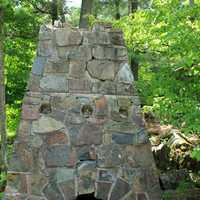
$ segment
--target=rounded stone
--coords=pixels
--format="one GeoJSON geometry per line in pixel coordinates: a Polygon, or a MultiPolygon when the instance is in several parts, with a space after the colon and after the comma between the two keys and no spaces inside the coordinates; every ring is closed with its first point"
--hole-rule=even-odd
{"type": "Polygon", "coordinates": [[[39,120],[33,122],[32,127],[32,132],[35,133],[44,133],[53,132],[64,128],[65,127],[63,123],[52,118],[45,116],[41,116],[39,120]]]}

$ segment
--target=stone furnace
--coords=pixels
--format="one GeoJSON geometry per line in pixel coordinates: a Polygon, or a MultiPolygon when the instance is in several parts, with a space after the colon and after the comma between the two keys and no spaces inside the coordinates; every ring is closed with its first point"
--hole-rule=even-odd
{"type": "MultiPolygon", "coordinates": [[[[140,114],[140,105],[133,81],[133,77],[128,62],[127,52],[121,31],[114,29],[108,25],[96,24],[92,31],[80,30],[66,26],[62,28],[43,26],[40,31],[37,55],[34,62],[26,94],[23,101],[21,120],[12,158],[9,165],[8,178],[8,184],[6,188],[5,200],[74,200],[79,196],[85,194],[93,194],[97,199],[106,200],[160,200],[160,189],[149,141],[140,114]]],[[[84,199],[91,199],[87,195],[84,199]]]]}

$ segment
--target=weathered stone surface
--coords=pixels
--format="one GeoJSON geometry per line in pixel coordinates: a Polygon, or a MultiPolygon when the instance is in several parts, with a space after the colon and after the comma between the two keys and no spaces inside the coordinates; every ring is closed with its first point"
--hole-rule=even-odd
{"type": "Polygon", "coordinates": [[[113,132],[112,135],[112,139],[113,143],[120,144],[124,144],[128,145],[135,144],[144,144],[148,142],[148,138],[147,133],[142,130],[139,130],[138,132],[134,134],[130,133],[113,132]]]}
{"type": "Polygon", "coordinates": [[[57,53],[59,58],[64,60],[67,59],[68,61],[68,54],[73,51],[77,49],[79,47],[77,46],[57,46],[57,53]]]}
{"type": "Polygon", "coordinates": [[[157,171],[156,171],[155,167],[150,166],[146,168],[139,167],[133,168],[135,167],[126,167],[126,165],[123,169],[123,178],[132,185],[134,192],[141,193],[139,192],[149,191],[157,193],[155,194],[160,194],[158,193],[159,189],[159,186],[158,179],[156,179],[157,175],[157,171]]]}
{"type": "Polygon", "coordinates": [[[26,200],[46,200],[46,198],[44,197],[32,195],[28,195],[28,197],[26,197],[26,200]]]}
{"type": "Polygon", "coordinates": [[[127,49],[124,45],[122,31],[113,29],[111,24],[99,23],[92,31],[81,30],[71,27],[65,23],[55,22],[56,26],[42,26],[39,35],[39,40],[37,56],[31,73],[26,95],[23,101],[22,114],[18,137],[15,143],[13,156],[9,166],[9,174],[12,174],[6,189],[6,199],[11,200],[75,200],[79,194],[81,198],[95,195],[98,199],[107,200],[161,200],[159,184],[147,133],[144,128],[144,124],[141,117],[140,106],[131,71],[128,65],[127,49]]]}
{"type": "Polygon", "coordinates": [[[73,180],[65,182],[64,182],[61,184],[60,182],[59,186],[63,194],[65,199],[68,200],[74,200],[76,197],[76,193],[75,188],[74,184],[75,185],[73,180]]]}
{"type": "Polygon", "coordinates": [[[112,183],[116,181],[117,175],[117,170],[115,169],[110,168],[112,169],[103,169],[99,168],[98,170],[98,174],[97,179],[99,182],[108,182],[112,183]]]}
{"type": "Polygon", "coordinates": [[[123,162],[122,152],[123,152],[122,148],[118,145],[114,145],[109,144],[111,145],[100,145],[97,149],[98,163],[98,167],[119,167],[123,162]]]}
{"type": "MultiPolygon", "coordinates": [[[[151,192],[146,192],[146,194],[148,198],[148,199],[152,200],[151,199],[159,200],[162,199],[163,195],[162,191],[160,190],[160,186],[159,188],[158,186],[157,191],[151,192]]],[[[195,194],[195,191],[191,192],[193,191],[189,191],[187,194],[188,194],[188,197],[191,198],[190,194],[191,196],[191,193],[193,198],[194,196],[194,199],[197,198],[197,200],[199,195],[197,191],[196,191],[197,193],[195,194]]],[[[182,197],[185,197],[187,198],[185,194],[187,193],[184,192],[182,193],[182,197]]],[[[176,197],[179,198],[181,197],[176,197]]],[[[182,199],[184,198],[180,198],[182,199]]]]}
{"type": "Polygon", "coordinates": [[[67,83],[66,78],[65,76],[55,75],[48,75],[44,77],[43,77],[40,82],[40,86],[43,91],[51,91],[64,92],[68,91],[68,81],[67,83]]]}
{"type": "Polygon", "coordinates": [[[32,132],[35,133],[46,133],[53,132],[58,130],[62,130],[60,129],[64,128],[64,124],[60,122],[55,120],[55,119],[45,116],[41,116],[39,120],[33,122],[32,127],[32,132]]]}
{"type": "Polygon", "coordinates": [[[132,84],[130,84],[118,83],[116,87],[116,94],[119,95],[126,95],[131,96],[135,94],[135,90],[132,84]]]}
{"type": "Polygon", "coordinates": [[[67,51],[65,56],[70,60],[80,60],[85,62],[91,60],[92,58],[92,48],[86,45],[81,45],[83,46],[80,46],[76,48],[74,48],[69,51],[67,51]]]}
{"type": "Polygon", "coordinates": [[[18,192],[14,193],[16,192],[12,192],[10,193],[6,191],[6,195],[5,193],[4,198],[3,200],[27,200],[28,196],[27,194],[22,194],[18,192]]]}
{"type": "Polygon", "coordinates": [[[46,25],[42,25],[40,28],[39,35],[39,39],[40,41],[45,40],[51,40],[53,35],[53,31],[52,28],[46,25]]]}
{"type": "Polygon", "coordinates": [[[48,182],[48,177],[44,176],[40,174],[36,174],[28,176],[29,186],[29,193],[32,195],[43,196],[42,190],[48,182]]]}
{"type": "Polygon", "coordinates": [[[102,134],[103,136],[102,128],[97,125],[88,123],[87,125],[87,123],[85,124],[81,127],[80,133],[77,138],[77,145],[84,145],[101,144],[102,142],[102,134]]]}
{"type": "Polygon", "coordinates": [[[46,139],[46,141],[48,145],[59,144],[68,144],[68,138],[67,134],[61,131],[57,131],[52,133],[47,134],[46,139]]]}
{"type": "Polygon", "coordinates": [[[98,117],[103,117],[108,115],[108,104],[107,100],[105,96],[101,96],[95,99],[95,115],[98,117]]]}
{"type": "Polygon", "coordinates": [[[92,144],[89,148],[89,160],[97,160],[97,147],[96,149],[95,145],[92,144]]]}
{"type": "Polygon", "coordinates": [[[111,109],[111,118],[112,120],[120,123],[121,122],[128,123],[132,124],[133,122],[133,118],[132,118],[134,107],[132,98],[127,97],[117,97],[117,98],[113,96],[109,98],[109,102],[111,109]]]}
{"type": "Polygon", "coordinates": [[[86,161],[90,160],[89,153],[89,147],[86,145],[78,147],[76,147],[76,148],[78,156],[78,160],[81,161],[86,161]]]}
{"type": "Polygon", "coordinates": [[[47,147],[46,154],[44,155],[44,159],[48,167],[63,167],[65,166],[70,167],[74,166],[76,161],[74,159],[74,153],[72,149],[67,145],[51,145],[47,147]]]}
{"type": "Polygon", "coordinates": [[[129,107],[133,106],[134,100],[132,97],[129,97],[125,96],[127,97],[120,96],[118,98],[117,96],[117,101],[118,105],[122,107],[127,107],[125,106],[129,107]]]}
{"type": "Polygon", "coordinates": [[[42,146],[43,142],[42,137],[39,135],[33,135],[35,136],[31,135],[30,135],[28,139],[29,139],[29,143],[31,147],[36,148],[40,148],[42,146]]]}
{"type": "Polygon", "coordinates": [[[96,185],[95,196],[97,199],[101,199],[105,200],[103,199],[108,199],[109,192],[112,185],[112,183],[106,182],[96,182],[96,185]]]}
{"type": "Polygon", "coordinates": [[[129,134],[133,133],[131,134],[135,134],[140,130],[138,126],[132,122],[133,123],[129,122],[121,122],[111,121],[107,121],[107,122],[104,127],[105,130],[109,132],[115,132],[123,134],[122,133],[126,134],[125,133],[129,134]]]}
{"type": "Polygon", "coordinates": [[[119,144],[130,145],[134,143],[135,143],[134,140],[136,136],[132,134],[126,134],[128,133],[124,134],[118,133],[113,133],[112,135],[112,139],[113,143],[119,144]]]}
{"type": "Polygon", "coordinates": [[[53,44],[51,40],[44,40],[40,42],[38,46],[38,55],[41,56],[46,57],[51,56],[51,55],[53,52],[53,44]]]}
{"type": "Polygon", "coordinates": [[[22,137],[24,139],[31,134],[31,122],[28,120],[21,120],[20,125],[19,123],[18,133],[18,137],[22,137]]]}
{"type": "Polygon", "coordinates": [[[135,193],[132,191],[128,192],[124,197],[124,198],[121,199],[123,200],[138,200],[135,198],[137,198],[135,193]]]}
{"type": "Polygon", "coordinates": [[[55,33],[56,41],[57,45],[59,46],[63,46],[80,45],[82,40],[81,32],[80,34],[79,30],[73,31],[75,30],[63,29],[57,29],[55,33]]]}
{"type": "Polygon", "coordinates": [[[148,134],[145,130],[145,128],[144,130],[143,128],[138,131],[140,132],[137,132],[137,143],[139,144],[143,144],[148,143],[149,139],[148,141],[148,134]]]}
{"type": "Polygon", "coordinates": [[[33,156],[32,151],[29,146],[28,146],[26,142],[22,141],[20,142],[15,142],[14,146],[14,150],[13,155],[9,163],[9,166],[8,171],[17,172],[30,172],[32,170],[34,159],[33,161],[33,156]]]}
{"type": "Polygon", "coordinates": [[[22,109],[22,119],[27,120],[35,120],[39,118],[40,117],[39,110],[39,106],[37,105],[31,105],[23,104],[22,109]]]}
{"type": "Polygon", "coordinates": [[[149,199],[147,194],[145,193],[138,193],[137,195],[137,199],[140,200],[148,200],[149,199]]]}
{"type": "Polygon", "coordinates": [[[130,118],[129,113],[130,115],[129,110],[131,110],[127,107],[118,107],[120,108],[116,108],[118,109],[111,112],[111,116],[112,120],[119,122],[131,122],[132,120],[130,118]]]}
{"type": "Polygon", "coordinates": [[[28,93],[25,97],[24,95],[23,103],[26,104],[32,105],[36,105],[36,108],[41,102],[41,97],[40,93],[34,93],[36,94],[31,93],[29,95],[28,93]]]}
{"type": "Polygon", "coordinates": [[[69,182],[74,180],[76,176],[76,174],[75,169],[69,168],[57,168],[56,173],[56,177],[57,183],[60,183],[58,184],[69,182]]]}
{"type": "Polygon", "coordinates": [[[77,147],[76,148],[78,159],[79,161],[83,161],[96,160],[97,158],[96,149],[95,145],[86,145],[77,147]]]}
{"type": "Polygon", "coordinates": [[[58,109],[54,109],[56,110],[52,110],[52,111],[48,116],[58,120],[59,121],[63,123],[64,123],[66,114],[66,111],[64,110],[58,109]]]}
{"type": "Polygon", "coordinates": [[[70,95],[65,93],[59,93],[61,94],[55,93],[51,95],[50,102],[53,109],[57,109],[61,111],[63,111],[68,108],[73,108],[77,106],[78,104],[76,100],[75,96],[70,95]]]}
{"type": "Polygon", "coordinates": [[[42,57],[39,57],[39,56],[35,58],[32,69],[32,73],[38,75],[42,75],[43,73],[44,67],[46,62],[46,58],[42,57]]]}
{"type": "Polygon", "coordinates": [[[104,145],[108,145],[112,143],[112,134],[108,133],[105,133],[103,136],[103,143],[104,145]]]}
{"type": "Polygon", "coordinates": [[[80,115],[80,112],[76,113],[77,112],[68,112],[66,115],[65,120],[67,123],[67,124],[71,123],[69,124],[83,124],[85,122],[85,118],[84,117],[80,115]]]}
{"type": "Polygon", "coordinates": [[[60,59],[55,61],[53,60],[49,60],[47,61],[44,69],[44,73],[68,73],[69,71],[69,62],[67,60],[63,59],[60,59]]]}
{"type": "Polygon", "coordinates": [[[69,82],[69,92],[76,93],[90,93],[92,88],[92,86],[91,82],[87,80],[75,79],[70,79],[69,82]]]}
{"type": "Polygon", "coordinates": [[[29,91],[36,92],[40,92],[40,84],[41,76],[36,75],[32,74],[30,74],[29,82],[27,86],[27,90],[29,91]]]}
{"type": "Polygon", "coordinates": [[[113,80],[115,76],[115,63],[110,61],[93,60],[89,62],[88,61],[87,69],[88,71],[91,76],[91,77],[101,80],[113,80]]]}
{"type": "Polygon", "coordinates": [[[112,81],[98,81],[94,83],[92,89],[92,93],[99,94],[104,94],[111,95],[116,94],[116,83],[112,81]]]}
{"type": "Polygon", "coordinates": [[[69,76],[73,78],[79,78],[84,77],[85,73],[86,65],[86,63],[76,60],[72,60],[70,61],[69,70],[69,76]]]}
{"type": "Polygon", "coordinates": [[[113,189],[112,190],[110,200],[117,200],[121,198],[127,194],[131,189],[130,185],[125,181],[122,179],[118,178],[115,184],[113,189]]]}
{"type": "Polygon", "coordinates": [[[83,161],[85,162],[81,162],[80,167],[79,165],[77,169],[78,177],[78,187],[79,195],[83,194],[87,194],[91,193],[95,191],[94,186],[95,188],[96,171],[96,161],[83,161]]]}
{"type": "Polygon", "coordinates": [[[107,45],[111,44],[109,34],[106,32],[99,32],[95,31],[95,32],[84,31],[83,34],[83,44],[94,44],[92,45],[96,44],[107,45]]]}
{"type": "Polygon", "coordinates": [[[74,169],[62,167],[63,168],[58,167],[60,168],[56,168],[51,175],[53,178],[54,176],[54,182],[58,183],[57,184],[56,186],[57,186],[60,192],[62,192],[62,196],[63,196],[65,200],[74,200],[75,198],[75,171],[74,169]]]}
{"type": "Polygon", "coordinates": [[[122,64],[121,68],[118,73],[116,77],[116,81],[119,82],[121,82],[127,84],[132,84],[134,79],[130,68],[128,64],[129,63],[126,63],[122,64]]]}
{"type": "Polygon", "coordinates": [[[134,168],[126,167],[126,165],[123,169],[123,178],[129,183],[134,185],[132,185],[134,192],[139,192],[147,190],[147,181],[145,171],[143,168],[134,168]]]}
{"type": "Polygon", "coordinates": [[[96,59],[102,59],[115,60],[119,60],[124,61],[128,60],[127,53],[127,51],[125,47],[116,47],[118,46],[112,47],[107,47],[99,46],[95,46],[93,50],[93,57],[96,59]]]}
{"type": "Polygon", "coordinates": [[[74,125],[75,124],[68,126],[68,130],[70,139],[70,144],[74,146],[77,144],[77,137],[80,133],[80,129],[81,125],[76,125],[78,124],[74,125]]]}
{"type": "Polygon", "coordinates": [[[9,186],[8,188],[7,186],[6,192],[9,193],[27,193],[28,190],[27,185],[27,175],[18,173],[8,173],[7,179],[9,186]]]}
{"type": "Polygon", "coordinates": [[[64,200],[64,198],[59,189],[56,183],[49,183],[44,189],[43,193],[44,193],[46,198],[49,200],[64,200]]]}
{"type": "Polygon", "coordinates": [[[131,145],[126,147],[124,154],[125,154],[126,163],[132,168],[133,167],[145,167],[147,168],[153,166],[152,159],[153,161],[153,156],[151,151],[149,151],[150,145],[151,144],[144,144],[146,145],[141,145],[133,146],[131,145]]]}

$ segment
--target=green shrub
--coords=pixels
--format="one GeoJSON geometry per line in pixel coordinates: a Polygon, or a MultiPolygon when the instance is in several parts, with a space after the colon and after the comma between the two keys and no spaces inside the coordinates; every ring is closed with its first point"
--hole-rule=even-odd
{"type": "Polygon", "coordinates": [[[200,147],[197,147],[194,149],[193,150],[191,153],[191,157],[192,157],[198,160],[199,162],[200,160],[200,147]]]}
{"type": "Polygon", "coordinates": [[[11,139],[16,136],[16,130],[17,130],[20,118],[20,111],[19,106],[22,104],[17,105],[17,104],[15,105],[7,105],[6,107],[7,123],[7,131],[8,139],[11,139]]]}
{"type": "MultiPolygon", "coordinates": [[[[6,184],[6,174],[4,173],[0,173],[0,191],[4,191],[3,190],[6,184]]],[[[5,193],[1,192],[0,193],[0,200],[3,198],[3,194],[5,193]]]]}

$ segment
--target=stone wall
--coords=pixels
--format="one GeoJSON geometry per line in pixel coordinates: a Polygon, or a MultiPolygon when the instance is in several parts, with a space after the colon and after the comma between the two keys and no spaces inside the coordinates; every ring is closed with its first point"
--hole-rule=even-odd
{"type": "Polygon", "coordinates": [[[18,137],[15,143],[13,155],[9,165],[8,179],[5,200],[74,200],[78,195],[94,193],[96,198],[104,200],[160,200],[160,190],[156,171],[147,134],[144,128],[140,113],[140,103],[133,82],[133,77],[128,64],[127,52],[121,31],[106,25],[96,24],[92,31],[75,29],[68,26],[63,28],[43,26],[40,31],[37,56],[34,62],[26,94],[23,101],[21,120],[18,132],[18,137]]]}

